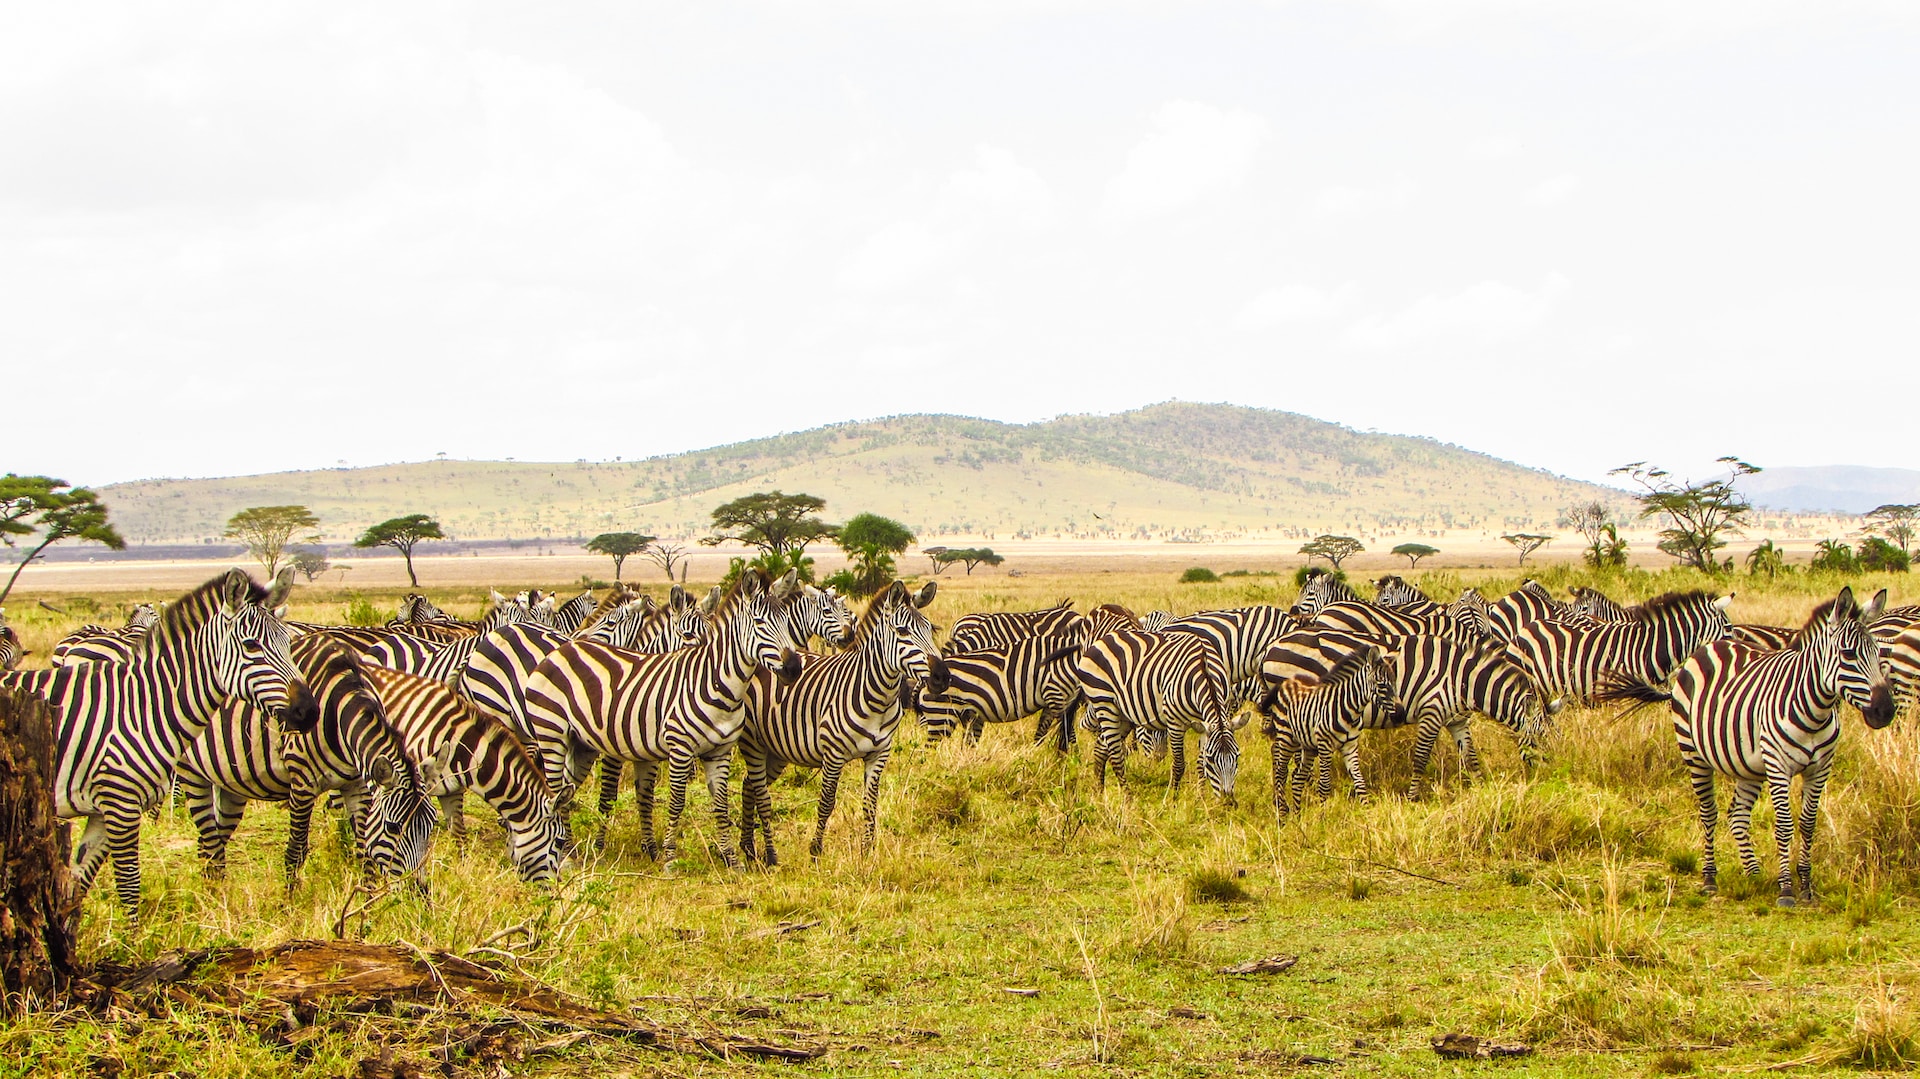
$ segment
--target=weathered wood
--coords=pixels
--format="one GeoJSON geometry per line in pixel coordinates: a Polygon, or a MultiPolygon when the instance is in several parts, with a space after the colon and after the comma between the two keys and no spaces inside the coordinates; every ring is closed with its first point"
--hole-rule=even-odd
{"type": "Polygon", "coordinates": [[[51,1004],[75,972],[68,860],[70,842],[68,825],[57,817],[53,792],[55,737],[51,713],[45,702],[28,694],[0,690],[0,902],[0,976],[5,988],[0,1013],[13,1013],[51,1004]]]}

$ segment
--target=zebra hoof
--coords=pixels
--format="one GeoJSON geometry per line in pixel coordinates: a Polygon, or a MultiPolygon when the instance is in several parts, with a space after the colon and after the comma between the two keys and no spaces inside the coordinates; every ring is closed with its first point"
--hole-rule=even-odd
{"type": "Polygon", "coordinates": [[[1798,901],[1793,895],[1783,894],[1777,900],[1777,905],[1783,908],[1792,908],[1797,906],[1798,901]]]}

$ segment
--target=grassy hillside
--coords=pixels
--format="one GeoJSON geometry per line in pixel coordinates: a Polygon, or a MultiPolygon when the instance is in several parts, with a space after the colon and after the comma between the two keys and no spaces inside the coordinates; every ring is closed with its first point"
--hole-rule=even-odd
{"type": "Polygon", "coordinates": [[[1184,536],[1389,527],[1416,529],[1545,527],[1570,503],[1595,497],[1623,502],[1619,494],[1423,438],[1361,433],[1291,413],[1221,405],[1167,403],[1113,416],[1070,416],[1025,426],[932,414],[844,424],[644,461],[555,463],[444,461],[208,480],[155,480],[114,485],[102,491],[125,535],[135,543],[197,542],[217,535],[227,515],[248,505],[299,503],[316,510],[331,541],[347,540],[370,523],[409,511],[435,514],[453,535],[469,539],[582,535],[627,528],[673,537],[701,534],[712,506],[750,491],[777,488],[821,495],[836,518],[869,509],[902,520],[923,535],[1072,535],[1170,539],[1184,536]]]}

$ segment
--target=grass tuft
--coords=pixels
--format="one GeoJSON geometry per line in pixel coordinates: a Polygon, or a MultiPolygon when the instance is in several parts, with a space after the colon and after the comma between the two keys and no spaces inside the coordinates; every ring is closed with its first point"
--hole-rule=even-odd
{"type": "Polygon", "coordinates": [[[1249,901],[1252,897],[1250,893],[1235,875],[1218,869],[1205,868],[1195,870],[1187,876],[1187,897],[1191,902],[1212,903],[1236,903],[1249,901]]]}

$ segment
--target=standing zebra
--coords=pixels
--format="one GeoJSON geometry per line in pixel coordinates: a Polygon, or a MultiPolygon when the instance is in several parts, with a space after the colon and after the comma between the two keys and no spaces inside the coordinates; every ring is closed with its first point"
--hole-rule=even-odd
{"type": "Polygon", "coordinates": [[[1308,568],[1299,595],[1289,612],[1296,620],[1305,621],[1310,619],[1319,611],[1330,604],[1342,602],[1355,603],[1365,602],[1334,572],[1318,568],[1308,568]]]}
{"type": "Polygon", "coordinates": [[[169,607],[130,661],[0,673],[0,687],[23,688],[46,699],[59,713],[55,797],[60,816],[88,820],[74,861],[73,894],[83,895],[111,853],[117,890],[130,919],[137,920],[140,889],[139,830],[142,810],[166,797],[181,750],[203,729],[229,695],[238,695],[275,715],[285,730],[309,730],[317,720],[316,702],[288,652],[288,631],[271,613],[284,592],[278,585],[272,593],[235,568],[194,590],[169,607]]]}
{"type": "Polygon", "coordinates": [[[1457,620],[1444,608],[1436,608],[1437,614],[1430,616],[1409,613],[1404,609],[1392,609],[1366,603],[1340,602],[1324,607],[1314,615],[1310,625],[1338,631],[1379,638],[1410,636],[1436,636],[1475,644],[1485,638],[1470,621],[1457,620]]]}
{"type": "Polygon", "coordinates": [[[157,609],[149,602],[135,605],[123,628],[111,629],[97,625],[85,625],[69,634],[54,646],[51,653],[52,666],[58,667],[78,663],[104,660],[122,662],[129,658],[158,619],[157,609]]]}
{"type": "Polygon", "coordinates": [[[1788,650],[1766,651],[1734,641],[1717,641],[1695,651],[1675,675],[1671,691],[1627,679],[1609,686],[1603,700],[1666,701],[1674,715],[1674,728],[1698,804],[1704,840],[1702,889],[1710,895],[1716,888],[1714,833],[1717,817],[1714,776],[1725,775],[1735,782],[1728,818],[1745,872],[1752,877],[1761,872],[1750,837],[1750,814],[1764,783],[1774,812],[1780,906],[1813,900],[1810,856],[1822,793],[1829,775],[1839,735],[1839,709],[1843,698],[1858,707],[1870,729],[1884,728],[1896,714],[1883,660],[1865,625],[1880,614],[1874,606],[1862,612],[1848,586],[1835,599],[1816,608],[1788,650]],[[1793,860],[1796,821],[1790,800],[1793,776],[1803,776],[1798,861],[1793,860]]]}
{"type": "Polygon", "coordinates": [[[948,686],[943,694],[923,693],[919,709],[931,741],[938,741],[951,734],[957,725],[966,730],[970,741],[977,741],[984,723],[1014,722],[1039,711],[1034,740],[1036,744],[1055,731],[1057,750],[1068,750],[1073,726],[1064,719],[1077,688],[1073,662],[1081,648],[1079,642],[1069,637],[1028,637],[1006,646],[944,656],[948,686]]]}
{"type": "Polygon", "coordinates": [[[19,634],[6,622],[4,608],[0,608],[0,671],[13,670],[29,651],[23,647],[19,634]]]}
{"type": "Polygon", "coordinates": [[[285,801],[289,808],[289,834],[284,860],[287,887],[292,889],[307,858],[312,813],[320,793],[339,791],[364,863],[395,878],[415,875],[424,863],[435,815],[434,804],[426,794],[444,760],[418,768],[406,753],[399,732],[390,725],[355,653],[323,635],[311,635],[291,641],[290,652],[317,700],[319,719],[311,731],[283,734],[260,708],[230,697],[213,720],[185,749],[178,762],[179,787],[199,835],[199,851],[210,877],[224,876],[227,847],[249,801],[285,801]]]}
{"type": "Polygon", "coordinates": [[[954,621],[945,649],[945,653],[958,653],[1009,645],[1020,638],[1035,636],[1073,636],[1084,633],[1084,617],[1072,610],[1072,600],[1066,597],[1050,608],[1024,612],[987,612],[966,614],[954,621]]]}
{"type": "Polygon", "coordinates": [[[1076,669],[1091,728],[1097,730],[1096,777],[1103,787],[1107,768],[1112,766],[1117,780],[1124,783],[1125,739],[1136,727],[1165,733],[1173,755],[1172,785],[1179,786],[1185,772],[1185,735],[1189,728],[1201,732],[1200,767],[1203,778],[1222,799],[1232,804],[1240,751],[1233,733],[1246,724],[1246,717],[1233,718],[1228,703],[1229,687],[1225,661],[1216,647],[1198,633],[1150,632],[1120,627],[1089,641],[1076,661],[1076,669]]]}
{"type": "Polygon", "coordinates": [[[1500,599],[1487,606],[1485,614],[1488,627],[1493,639],[1510,643],[1518,634],[1522,626],[1532,622],[1552,619],[1566,621],[1575,614],[1569,605],[1553,598],[1552,594],[1535,580],[1527,579],[1517,588],[1500,599]]]}
{"type": "Polygon", "coordinates": [[[664,760],[669,766],[669,830],[659,855],[670,864],[676,853],[688,785],[696,764],[704,768],[724,856],[735,865],[726,782],[730,759],[743,722],[742,700],[756,668],[765,666],[791,681],[800,663],[787,641],[786,606],[797,589],[792,571],[776,583],[763,571],[750,569],[710,611],[708,631],[699,643],[664,654],[639,653],[585,641],[568,641],[546,657],[529,678],[526,691],[527,720],[537,742],[543,768],[563,810],[594,761],[604,755],[635,763],[645,854],[655,854],[651,790],[655,767],[664,760]]]}
{"type": "Polygon", "coordinates": [[[1164,627],[1164,632],[1194,635],[1203,640],[1221,656],[1230,688],[1255,687],[1254,693],[1236,693],[1242,700],[1256,699],[1261,664],[1270,645],[1298,627],[1298,623],[1282,608],[1270,604],[1201,612],[1170,621],[1164,627]]]}
{"type": "Polygon", "coordinates": [[[1304,810],[1304,793],[1310,771],[1316,776],[1316,787],[1322,799],[1332,796],[1331,761],[1337,754],[1345,763],[1357,800],[1365,802],[1369,794],[1360,766],[1357,745],[1363,716],[1394,696],[1392,675],[1379,646],[1370,643],[1340,661],[1322,678],[1304,674],[1294,677],[1293,692],[1285,696],[1283,710],[1272,726],[1272,779],[1276,814],[1284,818],[1292,807],[1304,810]],[[1295,754],[1303,758],[1289,780],[1288,769],[1295,754]]]}
{"type": "Polygon", "coordinates": [[[740,854],[753,861],[756,820],[764,838],[764,865],[778,864],[772,837],[770,785],[790,763],[820,769],[820,792],[810,853],[816,859],[823,850],[826,828],[836,803],[839,782],[847,765],[858,761],[864,772],[865,829],[862,850],[870,854],[875,841],[879,787],[901,715],[901,682],[909,673],[937,695],[948,687],[946,667],[933,640],[933,626],[921,610],[934,599],[938,587],[932,581],[913,594],[897,579],[869,602],[848,649],[830,656],[804,656],[797,678],[777,687],[765,672],[756,674],[746,700],[746,725],[740,744],[745,770],[740,854]]]}
{"type": "Polygon", "coordinates": [[[466,666],[483,638],[504,626],[524,622],[545,625],[532,608],[516,603],[496,604],[483,616],[476,634],[448,642],[438,642],[407,634],[391,634],[377,644],[363,650],[363,656],[377,665],[456,686],[461,682],[466,666]]]}
{"type": "Polygon", "coordinates": [[[1548,695],[1592,701],[1605,675],[1617,674],[1637,683],[1663,684],[1696,648],[1728,637],[1727,610],[1733,595],[1717,598],[1703,591],[1667,593],[1649,600],[1634,611],[1630,622],[1612,625],[1592,626],[1549,620],[1524,622],[1508,647],[1548,695]]]}
{"type": "Polygon", "coordinates": [[[530,751],[502,722],[481,713],[473,704],[440,682],[370,666],[366,674],[393,726],[400,732],[408,757],[421,765],[424,794],[438,800],[442,815],[457,841],[465,841],[464,791],[474,789],[498,815],[507,834],[509,854],[522,880],[549,881],[560,872],[566,837],[565,823],[556,811],[553,793],[530,751]],[[429,774],[429,763],[438,764],[429,774]]]}
{"type": "MultiPolygon", "coordinates": [[[[588,617],[596,608],[596,599],[591,591],[584,591],[565,604],[559,605],[555,608],[546,620],[546,625],[570,636],[580,629],[588,617]]],[[[486,630],[479,631],[484,634],[486,630]]]]}

